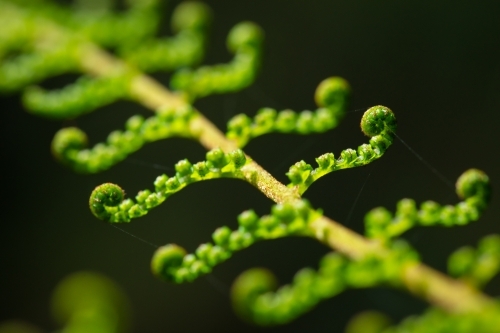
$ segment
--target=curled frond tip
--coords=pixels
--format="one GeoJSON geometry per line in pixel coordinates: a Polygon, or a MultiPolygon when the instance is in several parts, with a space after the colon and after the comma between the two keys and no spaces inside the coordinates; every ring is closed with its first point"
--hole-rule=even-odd
{"type": "Polygon", "coordinates": [[[107,220],[111,217],[111,213],[107,211],[106,207],[114,207],[118,205],[123,201],[125,194],[121,187],[115,184],[110,183],[106,183],[96,187],[91,194],[89,201],[89,206],[92,213],[98,218],[102,220],[107,220]]]}
{"type": "Polygon", "coordinates": [[[460,198],[465,199],[473,197],[477,197],[485,201],[489,200],[491,194],[491,190],[489,181],[489,177],[482,171],[477,169],[469,169],[462,174],[458,179],[456,183],[456,189],[457,193],[460,198]]]}
{"type": "Polygon", "coordinates": [[[361,123],[361,128],[363,132],[366,136],[373,137],[377,135],[386,134],[392,134],[396,129],[396,119],[392,110],[384,106],[379,105],[370,108],[365,112],[362,118],[361,123]]]}

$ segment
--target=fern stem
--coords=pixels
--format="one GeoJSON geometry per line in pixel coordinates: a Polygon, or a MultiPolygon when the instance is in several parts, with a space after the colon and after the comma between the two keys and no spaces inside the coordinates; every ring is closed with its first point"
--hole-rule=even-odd
{"type": "MultiPolygon", "coordinates": [[[[410,292],[450,312],[461,313],[479,311],[493,304],[492,299],[486,295],[460,281],[451,279],[431,268],[419,263],[409,263],[403,270],[402,282],[410,292]]],[[[154,111],[166,106],[171,108],[182,107],[189,104],[182,97],[171,92],[149,76],[145,75],[91,43],[82,41],[79,47],[78,62],[82,71],[95,76],[107,76],[122,70],[137,72],[136,76],[132,78],[130,92],[134,99],[154,111]]],[[[390,250],[377,241],[369,240],[345,227],[339,223],[326,217],[322,217],[311,223],[310,230],[312,234],[323,243],[335,250],[353,259],[360,259],[368,255],[378,255],[382,258],[390,254],[390,250]]],[[[278,203],[290,202],[299,199],[300,195],[295,187],[289,188],[281,183],[254,161],[241,169],[247,182],[256,187],[269,198],[278,203]]],[[[236,143],[227,139],[221,131],[203,115],[199,114],[191,120],[190,128],[200,143],[208,149],[221,148],[224,152],[229,152],[237,148],[236,143]]],[[[36,47],[44,51],[58,41],[65,41],[69,33],[62,28],[51,22],[40,19],[38,29],[36,47]]],[[[18,11],[15,7],[3,5],[14,12],[18,11]]]]}
{"type": "MultiPolygon", "coordinates": [[[[404,267],[402,275],[402,280],[407,289],[412,293],[424,299],[430,303],[443,308],[452,313],[465,313],[478,311],[494,303],[491,299],[474,288],[460,281],[451,278],[423,264],[410,262],[404,267]]],[[[334,249],[353,259],[361,259],[366,256],[375,254],[383,258],[389,256],[389,250],[383,246],[380,242],[373,240],[369,240],[338,223],[326,217],[321,217],[312,223],[310,227],[312,232],[314,232],[317,239],[334,249]]]]}

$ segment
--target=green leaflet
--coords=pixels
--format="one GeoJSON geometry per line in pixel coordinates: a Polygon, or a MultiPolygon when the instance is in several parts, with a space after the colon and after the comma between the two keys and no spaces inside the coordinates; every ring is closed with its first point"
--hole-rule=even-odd
{"type": "Polygon", "coordinates": [[[181,69],[174,74],[171,80],[171,87],[175,90],[184,92],[192,101],[198,98],[214,94],[218,94],[241,90],[254,82],[260,64],[261,52],[261,46],[264,36],[262,29],[254,23],[250,22],[242,22],[233,27],[229,33],[227,40],[228,49],[235,55],[232,61],[226,64],[220,64],[212,66],[203,66],[195,70],[185,69],[181,69]]]}
{"type": "Polygon", "coordinates": [[[171,19],[172,30],[177,33],[175,37],[158,39],[159,38],[150,38],[135,45],[129,44],[121,49],[121,53],[128,62],[147,72],[162,70],[165,71],[176,69],[182,67],[188,67],[200,62],[204,55],[204,48],[208,30],[212,17],[210,8],[203,3],[191,1],[182,3],[176,7],[171,19]]]}
{"type": "Polygon", "coordinates": [[[339,77],[331,77],[322,81],[316,89],[315,98],[318,109],[314,111],[307,110],[297,113],[291,110],[283,110],[278,112],[274,109],[270,108],[263,108],[258,111],[254,119],[250,119],[246,114],[239,114],[228,121],[226,137],[231,140],[235,141],[239,147],[244,147],[251,139],[265,134],[274,132],[285,133],[297,133],[301,134],[320,133],[335,128],[343,117],[350,91],[347,81],[339,77]]]}
{"type": "Polygon", "coordinates": [[[480,240],[477,249],[467,246],[461,247],[451,254],[448,260],[448,270],[451,275],[460,278],[466,282],[478,287],[482,287],[488,283],[500,270],[500,236],[495,234],[487,236],[480,240]]]}
{"type": "Polygon", "coordinates": [[[154,183],[155,191],[145,190],[138,193],[135,199],[124,199],[123,191],[118,185],[107,183],[96,187],[92,193],[89,200],[89,205],[93,214],[100,219],[115,223],[129,222],[133,218],[137,218],[148,213],[149,210],[159,205],[171,195],[181,190],[188,185],[195,182],[223,177],[228,178],[245,178],[240,170],[247,162],[245,155],[241,150],[236,150],[227,154],[220,149],[214,149],[206,153],[206,161],[202,161],[193,165],[186,159],[179,161],[175,166],[176,174],[171,177],[165,175],[158,176],[154,183]]]}
{"type": "Polygon", "coordinates": [[[439,225],[446,226],[465,225],[478,219],[483,211],[486,207],[490,196],[490,188],[488,176],[482,171],[475,169],[470,169],[462,174],[458,179],[456,185],[457,194],[464,200],[453,206],[450,205],[442,206],[433,201],[427,201],[422,203],[418,210],[415,202],[410,199],[402,199],[397,205],[395,216],[383,207],[378,207],[367,213],[365,217],[366,235],[371,238],[386,240],[400,235],[409,229],[416,226],[426,226],[439,225]]]}
{"type": "MultiPolygon", "coordinates": [[[[392,143],[396,127],[396,118],[389,108],[380,105],[367,109],[361,121],[361,130],[371,139],[356,149],[345,149],[336,159],[332,152],[317,157],[317,169],[302,161],[293,165],[287,174],[291,183],[285,188],[238,149],[226,153],[223,149],[245,146],[251,139],[272,132],[306,134],[323,132],[335,128],[344,115],[350,91],[348,83],[340,77],[330,77],[320,83],[315,93],[316,110],[299,112],[261,108],[253,119],[245,115],[239,115],[230,120],[225,138],[187,102],[185,107],[164,107],[151,117],[134,116],[127,121],[124,130],[111,132],[106,141],[88,149],[86,133],[75,127],[64,128],[56,134],[52,143],[52,152],[58,160],[81,173],[93,173],[107,169],[141,148],[143,144],[173,136],[196,138],[207,147],[218,147],[207,152],[206,160],[193,164],[186,159],[177,162],[174,176],[161,175],[156,178],[153,190],[140,191],[133,199],[126,199],[124,191],[118,185],[107,183],[97,187],[90,196],[89,205],[93,214],[100,219],[113,223],[127,222],[146,214],[173,194],[194,182],[225,177],[247,180],[279,204],[273,206],[269,215],[259,217],[251,209],[239,215],[237,231],[222,226],[213,233],[211,242],[202,244],[191,254],[177,244],[162,246],[154,254],[151,264],[152,272],[162,279],[178,283],[189,282],[211,271],[216,265],[228,259],[235,252],[248,247],[257,241],[292,236],[314,237],[349,255],[351,259],[336,253],[329,254],[322,259],[318,270],[304,269],[298,272],[291,284],[276,289],[278,284],[270,272],[257,269],[243,273],[235,282],[232,292],[233,304],[237,313],[248,320],[265,326],[289,322],[310,309],[323,299],[334,296],[347,288],[363,288],[381,285],[406,286],[415,293],[415,281],[403,274],[405,269],[419,262],[418,256],[404,241],[392,239],[415,225],[462,225],[476,220],[486,207],[490,196],[488,177],[481,171],[472,168],[457,180],[457,192],[463,201],[454,206],[442,206],[428,200],[417,209],[415,202],[409,199],[400,200],[394,217],[385,208],[377,208],[366,215],[367,240],[336,227],[300,197],[314,181],[333,171],[366,165],[381,157],[392,143]],[[357,252],[348,242],[364,246],[364,251],[357,252]],[[331,243],[348,239],[339,246],[331,243]],[[341,235],[326,233],[334,229],[341,235]]],[[[253,22],[240,22],[228,33],[227,49],[235,56],[228,63],[197,67],[203,58],[207,32],[211,21],[210,9],[197,1],[184,1],[176,8],[171,20],[174,37],[154,38],[160,21],[161,3],[156,0],[129,0],[125,12],[114,12],[104,5],[94,11],[84,7],[73,11],[41,1],[0,1],[0,60],[0,89],[5,92],[22,91],[24,104],[34,113],[58,119],[74,118],[122,98],[135,99],[152,108],[168,102],[171,94],[139,71],[175,71],[170,85],[180,94],[173,99],[180,103],[211,95],[242,90],[254,81],[260,67],[264,32],[253,22]],[[53,76],[71,72],[88,74],[60,90],[50,91],[31,86],[53,76]],[[109,48],[125,59],[123,63],[97,47],[109,48]],[[85,58],[90,55],[97,65],[85,58]]],[[[382,332],[422,332],[431,325],[436,332],[489,332],[490,326],[499,327],[497,306],[479,297],[468,296],[479,305],[489,304],[480,313],[454,317],[432,310],[417,319],[408,319],[399,326],[382,332]]],[[[483,286],[500,270],[500,239],[497,235],[482,239],[477,249],[466,247],[458,250],[449,258],[449,272],[471,286],[483,286]]],[[[385,326],[379,326],[376,332],[381,333],[385,326]]],[[[436,295],[422,295],[429,299],[436,295]]]]}
{"type": "Polygon", "coordinates": [[[161,109],[157,115],[145,119],[141,116],[133,116],[125,123],[125,131],[114,131],[109,134],[106,143],[99,143],[90,149],[86,149],[88,140],[86,134],[78,128],[72,127],[64,128],[57,132],[52,142],[52,152],[56,158],[76,171],[84,173],[96,173],[107,169],[126,158],[130,154],[141,148],[144,144],[174,136],[195,137],[189,127],[191,121],[196,118],[196,113],[191,107],[175,109],[161,109]]]}
{"type": "Polygon", "coordinates": [[[295,235],[304,236],[309,234],[308,225],[321,215],[321,211],[314,211],[305,199],[296,202],[274,205],[270,215],[266,215],[259,218],[254,211],[250,210],[244,212],[238,216],[239,229],[233,231],[226,226],[218,228],[212,235],[213,243],[205,243],[200,245],[193,254],[189,254],[181,247],[175,244],[169,244],[161,247],[155,252],[151,264],[152,272],[162,279],[177,283],[190,282],[202,275],[210,273],[213,267],[230,258],[234,252],[247,248],[257,241],[269,239],[273,239],[295,235]]]}
{"type": "Polygon", "coordinates": [[[349,288],[366,288],[381,285],[398,285],[402,270],[406,266],[418,262],[418,255],[404,242],[400,241],[394,244],[390,257],[380,258],[374,256],[364,258],[358,261],[352,261],[343,256],[336,253],[330,253],[321,258],[318,271],[308,268],[302,269],[295,275],[291,284],[282,286],[278,290],[276,279],[268,270],[257,268],[246,271],[237,278],[232,287],[232,296],[233,306],[238,314],[245,319],[261,325],[270,325],[283,324],[291,321],[311,309],[322,300],[333,297],[349,288]]]}
{"type": "Polygon", "coordinates": [[[58,90],[47,91],[39,87],[30,87],[26,89],[23,95],[23,103],[32,113],[50,118],[60,118],[64,119],[76,117],[85,113],[90,112],[98,108],[116,101],[122,98],[129,97],[129,88],[132,75],[122,74],[110,77],[94,78],[83,76],[73,84],[68,85],[62,89],[58,90]]]}
{"type": "Polygon", "coordinates": [[[396,120],[394,114],[389,108],[382,106],[374,106],[366,111],[363,116],[361,122],[361,128],[364,134],[371,137],[369,143],[359,146],[357,150],[347,149],[342,151],[339,158],[335,159],[333,153],[327,153],[317,158],[318,168],[314,169],[308,164],[303,161],[298,162],[291,166],[287,175],[291,182],[288,187],[296,187],[302,195],[312,183],[321,177],[333,171],[355,167],[364,166],[381,157],[393,142],[393,137],[396,127],[396,120]]]}

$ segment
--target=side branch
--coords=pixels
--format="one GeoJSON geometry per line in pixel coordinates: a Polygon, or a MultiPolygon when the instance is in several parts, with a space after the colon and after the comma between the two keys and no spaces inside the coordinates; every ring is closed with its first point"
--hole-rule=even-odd
{"type": "MultiPolygon", "coordinates": [[[[489,306],[493,305],[493,301],[487,296],[475,289],[463,283],[448,277],[435,270],[420,263],[409,263],[402,270],[402,281],[409,291],[432,304],[437,305],[453,313],[461,313],[476,312],[489,306]]],[[[377,241],[367,239],[340,224],[325,217],[322,217],[311,223],[310,228],[317,238],[330,247],[338,251],[351,258],[359,260],[367,256],[377,256],[381,258],[388,257],[391,251],[384,247],[377,241]]]]}
{"type": "MultiPolygon", "coordinates": [[[[489,297],[469,287],[463,283],[449,278],[438,272],[422,264],[410,263],[403,270],[402,282],[410,292],[451,312],[461,313],[477,311],[484,309],[494,303],[489,297]]],[[[310,230],[317,238],[330,247],[347,256],[354,259],[361,259],[368,255],[376,255],[385,258],[392,251],[375,241],[367,239],[343,226],[339,223],[322,216],[311,224],[310,230]]],[[[131,82],[131,95],[139,102],[154,111],[166,106],[171,107],[181,107],[189,104],[182,97],[171,92],[153,79],[137,71],[131,82]]],[[[292,202],[300,198],[298,191],[293,188],[289,188],[282,184],[255,162],[251,162],[242,168],[246,180],[275,202],[279,203],[292,202]]],[[[83,42],[80,47],[79,61],[80,68],[84,71],[95,76],[107,76],[123,70],[135,72],[134,68],[115,58],[93,44],[83,42]]],[[[229,152],[237,148],[236,143],[228,140],[216,126],[201,114],[191,122],[190,127],[201,144],[209,150],[219,147],[225,152],[229,152]]],[[[67,36],[63,29],[49,22],[40,20],[39,36],[40,41],[37,46],[41,49],[47,49],[53,43],[60,39],[64,40],[67,36]]]]}

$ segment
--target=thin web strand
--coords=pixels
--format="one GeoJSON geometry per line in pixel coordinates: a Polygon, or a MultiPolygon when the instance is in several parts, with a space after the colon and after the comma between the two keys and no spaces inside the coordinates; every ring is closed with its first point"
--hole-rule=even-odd
{"type": "Polygon", "coordinates": [[[297,148],[284,159],[283,158],[282,162],[273,168],[273,173],[279,171],[291,163],[293,163],[293,160],[297,158],[297,156],[312,146],[315,142],[319,140],[318,136],[314,137],[310,137],[305,141],[297,148]]]}
{"type": "Polygon", "coordinates": [[[372,173],[372,171],[370,171],[364,181],[352,205],[350,210],[344,223],[344,225],[348,225],[351,219],[354,212],[355,208],[362,193],[372,173]]]}
{"type": "Polygon", "coordinates": [[[205,276],[206,281],[208,282],[211,287],[221,294],[226,297],[229,297],[230,293],[230,287],[220,279],[211,273],[205,276]]]}
{"type": "Polygon", "coordinates": [[[169,171],[174,171],[174,169],[170,167],[161,165],[159,164],[147,162],[141,160],[135,159],[131,159],[129,158],[125,160],[127,163],[136,165],[141,166],[147,167],[160,170],[169,171]]]}
{"type": "Polygon", "coordinates": [[[114,224],[108,224],[115,228],[128,235],[132,237],[157,249],[159,248],[159,246],[148,241],[135,235],[131,233],[126,231],[123,229],[119,227],[114,224]]]}
{"type": "Polygon", "coordinates": [[[393,133],[395,136],[412,154],[416,156],[419,161],[420,161],[433,173],[444,183],[454,191],[455,191],[455,187],[453,183],[435,168],[420,155],[413,149],[403,140],[394,132],[393,133]]]}

